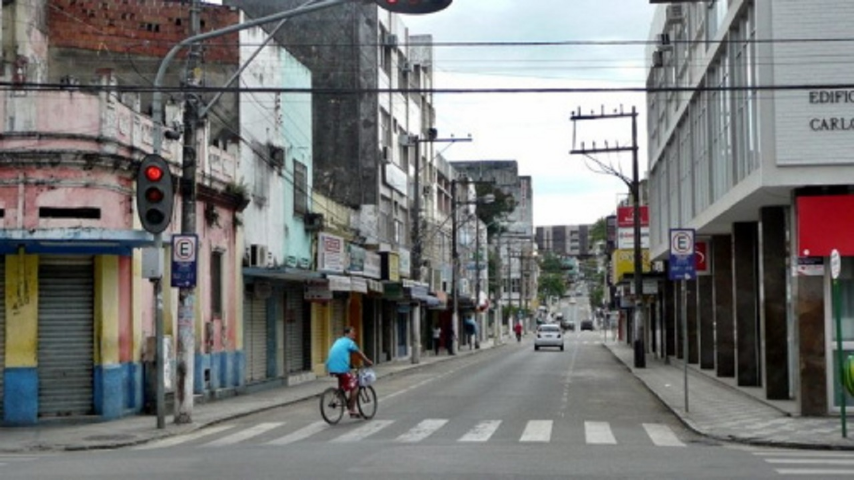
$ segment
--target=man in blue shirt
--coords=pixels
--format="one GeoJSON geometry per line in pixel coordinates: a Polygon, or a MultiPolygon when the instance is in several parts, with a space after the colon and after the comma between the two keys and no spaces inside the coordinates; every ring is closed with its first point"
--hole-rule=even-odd
{"type": "Polygon", "coordinates": [[[354,327],[345,327],[342,337],[335,341],[330,349],[326,365],[329,374],[338,377],[338,386],[348,393],[348,407],[351,417],[359,417],[359,413],[355,410],[356,392],[358,385],[358,378],[352,373],[350,364],[351,354],[357,354],[366,365],[371,366],[373,362],[361,352],[355,342],[356,334],[354,327]]]}

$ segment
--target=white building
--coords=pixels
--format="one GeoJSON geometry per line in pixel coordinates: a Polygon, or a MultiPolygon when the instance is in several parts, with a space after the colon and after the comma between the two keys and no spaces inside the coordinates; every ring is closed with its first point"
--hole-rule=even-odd
{"type": "MultiPolygon", "coordinates": [[[[842,254],[842,318],[853,317],[854,245],[851,241],[854,167],[854,123],[851,112],[854,95],[850,86],[854,65],[851,61],[850,26],[854,18],[854,3],[846,0],[723,0],[699,3],[672,3],[660,6],[651,32],[657,46],[649,50],[648,134],[651,254],[654,259],[667,260],[670,227],[693,228],[705,245],[706,274],[689,283],[688,344],[683,346],[673,320],[678,318],[678,284],[663,282],[646,342],[657,355],[684,355],[704,369],[714,369],[718,376],[735,378],[739,386],[761,387],[767,399],[792,400],[801,415],[821,415],[839,409],[835,363],[836,347],[830,291],[829,255],[834,247],[842,254]]],[[[854,349],[854,330],[845,327],[843,349],[854,349]]]]}

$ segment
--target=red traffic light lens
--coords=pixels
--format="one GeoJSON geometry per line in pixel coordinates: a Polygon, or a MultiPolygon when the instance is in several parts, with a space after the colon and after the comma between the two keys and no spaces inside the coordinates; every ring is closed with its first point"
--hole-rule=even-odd
{"type": "Polygon", "coordinates": [[[152,182],[158,182],[163,178],[164,174],[163,170],[159,166],[155,166],[151,165],[153,166],[148,166],[145,170],[145,175],[146,179],[152,182]]]}
{"type": "Polygon", "coordinates": [[[154,187],[149,187],[145,193],[145,197],[148,202],[154,203],[158,203],[162,201],[165,197],[164,193],[161,189],[154,187]]]}

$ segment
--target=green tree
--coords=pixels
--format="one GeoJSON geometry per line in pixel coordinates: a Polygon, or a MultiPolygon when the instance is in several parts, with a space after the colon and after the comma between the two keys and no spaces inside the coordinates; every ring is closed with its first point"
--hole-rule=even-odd
{"type": "Polygon", "coordinates": [[[517,203],[513,195],[505,192],[502,189],[491,183],[476,183],[476,192],[477,198],[482,198],[488,195],[493,195],[495,200],[491,203],[479,203],[476,209],[477,217],[487,226],[487,239],[491,242],[495,235],[499,235],[506,230],[506,226],[503,224],[515,210],[517,203]]]}
{"type": "Polygon", "coordinates": [[[551,297],[562,297],[566,292],[568,286],[567,284],[565,268],[560,258],[552,252],[547,252],[539,259],[540,274],[538,284],[538,295],[541,301],[545,301],[551,297]]]}
{"type": "Polygon", "coordinates": [[[602,217],[594,223],[589,232],[591,242],[589,243],[593,244],[599,241],[605,241],[607,238],[607,217],[602,217]]]}

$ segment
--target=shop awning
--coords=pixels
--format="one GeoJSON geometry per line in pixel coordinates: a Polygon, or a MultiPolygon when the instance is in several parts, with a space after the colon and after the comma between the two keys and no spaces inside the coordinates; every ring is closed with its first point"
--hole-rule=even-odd
{"type": "Polygon", "coordinates": [[[247,267],[242,270],[244,277],[262,278],[271,280],[292,281],[302,281],[323,278],[323,275],[317,272],[290,267],[267,268],[247,267]]]}
{"type": "MultiPolygon", "coordinates": [[[[56,228],[35,230],[17,229],[0,229],[0,253],[16,253],[20,247],[27,253],[84,254],[110,254],[127,256],[132,254],[133,249],[149,246],[153,246],[154,236],[147,232],[140,230],[116,230],[93,228],[56,228]]],[[[168,236],[164,236],[164,243],[168,242],[168,236]]]]}

